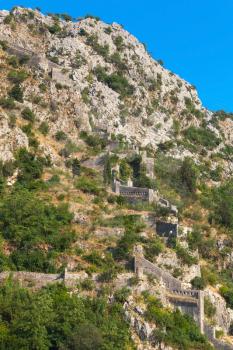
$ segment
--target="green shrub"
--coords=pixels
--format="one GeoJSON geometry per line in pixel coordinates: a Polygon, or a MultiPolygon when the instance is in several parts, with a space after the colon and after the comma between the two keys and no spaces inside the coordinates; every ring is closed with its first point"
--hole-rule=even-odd
{"type": "Polygon", "coordinates": [[[103,46],[98,43],[98,39],[97,35],[92,35],[88,36],[86,41],[87,45],[91,46],[96,53],[101,56],[107,59],[109,54],[109,45],[107,45],[107,44],[103,46]]]}
{"type": "Polygon", "coordinates": [[[95,16],[91,14],[86,14],[84,18],[86,19],[90,18],[91,19],[95,19],[96,21],[100,21],[100,17],[99,16],[95,16]]]}
{"type": "Polygon", "coordinates": [[[92,298],[79,296],[75,293],[71,293],[62,285],[57,284],[31,292],[29,289],[24,289],[11,280],[0,286],[0,312],[3,316],[3,321],[4,325],[1,329],[1,344],[3,349],[42,349],[46,350],[52,347],[55,349],[65,349],[96,350],[109,349],[120,350],[124,349],[133,350],[134,346],[130,336],[129,326],[125,320],[123,314],[124,314],[122,305],[117,302],[108,303],[107,298],[101,297],[92,298]]]}
{"type": "Polygon", "coordinates": [[[194,279],[192,279],[191,283],[193,288],[199,290],[201,290],[205,288],[206,287],[206,283],[204,279],[201,277],[196,276],[194,279]]]}
{"type": "Polygon", "coordinates": [[[61,13],[61,18],[68,22],[72,21],[72,16],[68,15],[70,14],[63,13],[62,15],[61,13]]]}
{"type": "Polygon", "coordinates": [[[104,149],[106,146],[107,141],[103,138],[102,138],[97,135],[88,134],[84,131],[83,130],[80,134],[80,138],[84,140],[87,144],[87,145],[91,147],[96,148],[104,149]]]}
{"type": "Polygon", "coordinates": [[[14,17],[11,13],[5,17],[3,23],[8,25],[12,23],[14,19],[14,17]]]}
{"type": "Polygon", "coordinates": [[[47,122],[42,122],[39,127],[40,128],[38,128],[41,133],[45,136],[47,135],[49,131],[49,127],[47,122]]]}
{"type": "Polygon", "coordinates": [[[184,315],[178,310],[172,312],[168,309],[162,308],[160,301],[159,301],[153,297],[147,297],[148,304],[147,309],[146,316],[149,321],[155,323],[156,328],[153,334],[155,339],[156,339],[157,343],[164,343],[173,347],[180,350],[200,349],[205,350],[210,350],[212,349],[204,335],[202,335],[197,325],[193,319],[188,315],[184,315]]]}
{"type": "Polygon", "coordinates": [[[61,32],[61,28],[59,24],[60,23],[54,23],[52,26],[48,26],[48,29],[51,34],[56,34],[60,32],[61,32]]]}
{"type": "Polygon", "coordinates": [[[220,288],[220,294],[223,296],[227,303],[228,307],[233,308],[233,287],[231,286],[230,286],[225,285],[220,288]]]}
{"type": "Polygon", "coordinates": [[[109,61],[116,66],[118,70],[122,72],[122,71],[126,71],[127,69],[127,65],[123,62],[119,53],[117,52],[116,52],[110,56],[109,61]]]}
{"type": "Polygon", "coordinates": [[[16,84],[20,84],[25,80],[27,79],[28,75],[28,73],[26,71],[22,70],[18,71],[14,70],[8,73],[8,79],[12,82],[16,84]]]}
{"type": "Polygon", "coordinates": [[[15,100],[19,102],[23,102],[23,91],[20,85],[19,84],[15,84],[9,92],[9,97],[14,99],[15,100]]]}
{"type": "Polygon", "coordinates": [[[183,162],[181,166],[180,172],[182,184],[185,185],[190,193],[194,193],[196,191],[198,178],[199,176],[199,171],[196,165],[192,159],[187,157],[186,157],[183,162]]]}
{"type": "Polygon", "coordinates": [[[124,303],[126,301],[130,294],[130,289],[126,288],[128,287],[124,287],[121,289],[117,290],[114,294],[114,298],[117,302],[124,303]]]}
{"type": "Polygon", "coordinates": [[[35,149],[33,150],[37,150],[39,146],[39,141],[34,137],[29,137],[29,146],[33,148],[35,149]]]}
{"type": "Polygon", "coordinates": [[[1,203],[0,226],[3,237],[12,245],[17,248],[16,251],[13,251],[10,257],[17,269],[36,271],[48,271],[53,263],[53,256],[52,251],[63,251],[68,248],[74,239],[74,234],[67,229],[67,225],[71,223],[72,215],[68,211],[66,206],[56,207],[38,198],[38,196],[25,190],[21,190],[7,195],[1,203]],[[37,248],[41,245],[50,245],[50,251],[37,248]],[[13,209],[15,214],[14,219],[11,214],[13,209]]]}
{"type": "Polygon", "coordinates": [[[213,305],[208,297],[205,297],[204,302],[204,312],[207,317],[211,319],[212,318],[215,316],[216,312],[216,307],[213,305]]]}
{"type": "Polygon", "coordinates": [[[15,56],[10,56],[7,60],[8,64],[15,68],[17,68],[19,64],[19,61],[17,57],[15,56]]]}
{"type": "Polygon", "coordinates": [[[232,195],[233,187],[233,180],[229,180],[221,185],[220,187],[213,189],[211,202],[212,204],[213,214],[210,219],[230,229],[231,230],[233,230],[233,199],[232,195]]]}
{"type": "Polygon", "coordinates": [[[76,68],[77,69],[81,67],[87,63],[86,59],[83,57],[79,51],[77,51],[74,59],[72,64],[73,68],[76,68]]]}
{"type": "Polygon", "coordinates": [[[8,47],[7,42],[3,40],[0,40],[0,45],[1,49],[5,51],[8,47]]]}
{"type": "Polygon", "coordinates": [[[189,127],[189,128],[185,130],[184,134],[188,140],[192,142],[197,145],[205,147],[208,149],[212,149],[217,147],[219,145],[220,141],[220,139],[216,136],[214,132],[213,133],[210,129],[204,128],[199,128],[192,126],[189,127]]]}
{"type": "Polygon", "coordinates": [[[21,114],[23,118],[24,119],[33,123],[35,120],[35,115],[32,110],[28,107],[26,107],[21,113],[21,114]]]}
{"type": "Polygon", "coordinates": [[[75,187],[78,189],[83,191],[83,192],[96,195],[100,194],[101,190],[97,181],[93,179],[88,178],[83,176],[79,177],[81,178],[78,178],[75,184],[75,187]]]}
{"type": "Polygon", "coordinates": [[[186,249],[178,245],[177,244],[176,251],[177,256],[184,264],[188,264],[186,265],[190,266],[197,263],[197,258],[194,257],[189,254],[186,250],[186,249]]]}
{"type": "Polygon", "coordinates": [[[93,280],[89,278],[87,278],[83,280],[80,284],[80,285],[83,290],[92,291],[95,287],[93,280]]]}
{"type": "Polygon", "coordinates": [[[112,29],[110,25],[109,27],[105,28],[104,31],[105,33],[109,35],[110,34],[112,33],[112,29]]]}
{"type": "Polygon", "coordinates": [[[121,95],[122,98],[125,97],[133,95],[134,91],[135,90],[133,86],[129,84],[128,80],[120,73],[113,73],[109,75],[106,73],[104,68],[99,66],[95,69],[95,71],[94,72],[98,80],[106,84],[107,85],[113,90],[117,92],[121,95]]]}
{"type": "Polygon", "coordinates": [[[164,249],[164,245],[161,241],[161,240],[157,238],[154,238],[147,242],[145,249],[145,255],[147,259],[153,261],[153,259],[154,257],[159,255],[164,249]]]}
{"type": "Polygon", "coordinates": [[[55,139],[58,141],[63,141],[67,140],[67,136],[65,132],[61,131],[58,131],[55,135],[55,139]]]}
{"type": "Polygon", "coordinates": [[[44,164],[42,159],[38,158],[33,154],[27,151],[26,149],[22,148],[17,152],[16,157],[16,163],[19,169],[18,181],[25,185],[30,182],[34,180],[40,179],[41,176],[43,172],[43,168],[44,164]]]}
{"type": "Polygon", "coordinates": [[[46,84],[42,83],[39,85],[40,92],[41,91],[42,92],[46,92],[47,88],[46,84]]]}
{"type": "Polygon", "coordinates": [[[78,151],[78,148],[76,144],[70,140],[68,140],[65,145],[65,146],[59,153],[59,155],[65,157],[65,158],[69,157],[72,153],[74,153],[78,151]]]}
{"type": "Polygon", "coordinates": [[[15,107],[15,103],[13,98],[0,98],[0,106],[4,107],[2,108],[10,109],[14,109],[15,107]]]}
{"type": "Polygon", "coordinates": [[[72,159],[72,165],[71,163],[72,171],[73,176],[79,176],[81,173],[81,166],[80,162],[77,158],[73,158],[75,159],[72,159]]]}
{"type": "Polygon", "coordinates": [[[119,36],[116,36],[113,40],[114,44],[115,44],[118,51],[122,51],[124,47],[124,41],[122,37],[118,35],[119,36]]]}

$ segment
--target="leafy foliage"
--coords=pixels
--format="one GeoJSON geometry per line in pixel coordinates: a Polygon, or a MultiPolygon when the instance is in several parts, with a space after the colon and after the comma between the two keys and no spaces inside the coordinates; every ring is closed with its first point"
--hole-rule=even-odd
{"type": "Polygon", "coordinates": [[[219,145],[220,141],[218,137],[216,136],[214,132],[213,132],[209,129],[202,127],[203,128],[199,128],[192,126],[185,130],[185,135],[189,141],[193,142],[194,144],[199,145],[205,147],[209,149],[212,149],[219,145]]]}
{"type": "Polygon", "coordinates": [[[106,84],[107,85],[113,90],[117,92],[121,95],[122,98],[127,97],[133,95],[134,91],[134,87],[133,86],[129,84],[128,80],[120,73],[113,73],[109,75],[108,75],[103,67],[99,66],[94,71],[98,80],[106,84]]]}
{"type": "Polygon", "coordinates": [[[172,312],[162,307],[161,303],[153,297],[148,297],[147,300],[148,304],[147,311],[146,315],[148,320],[155,323],[157,327],[154,333],[154,337],[156,342],[163,342],[168,345],[173,346],[178,349],[183,350],[197,349],[208,350],[213,349],[208,343],[206,339],[200,332],[199,328],[195,323],[190,316],[186,315],[182,315],[178,310],[172,312]]]}
{"type": "Polygon", "coordinates": [[[39,199],[35,194],[26,190],[17,190],[5,196],[1,202],[0,223],[0,228],[3,238],[12,245],[14,249],[9,257],[9,261],[16,269],[34,271],[55,271],[54,261],[55,255],[54,253],[63,251],[68,248],[74,239],[74,233],[69,231],[68,226],[72,220],[72,215],[68,210],[66,206],[62,206],[56,207],[39,199]],[[14,216],[11,215],[14,211],[14,216]]]}
{"type": "Polygon", "coordinates": [[[0,287],[0,302],[1,328],[0,347],[3,349],[39,349],[43,350],[56,349],[79,350],[111,350],[134,349],[129,333],[129,327],[124,320],[122,307],[120,303],[116,302],[109,305],[105,299],[97,298],[92,299],[88,298],[81,298],[74,294],[69,294],[65,287],[61,285],[57,285],[46,288],[34,293],[32,293],[9,281],[4,285],[0,287]]]}

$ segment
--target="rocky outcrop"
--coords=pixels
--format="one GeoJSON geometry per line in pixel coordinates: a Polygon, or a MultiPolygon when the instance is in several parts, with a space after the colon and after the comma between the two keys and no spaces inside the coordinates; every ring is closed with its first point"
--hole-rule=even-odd
{"type": "Polygon", "coordinates": [[[9,117],[7,115],[0,111],[0,157],[4,162],[10,160],[14,157],[14,152],[19,148],[24,147],[28,148],[28,139],[24,132],[18,127],[14,125],[10,125],[9,117]]]}

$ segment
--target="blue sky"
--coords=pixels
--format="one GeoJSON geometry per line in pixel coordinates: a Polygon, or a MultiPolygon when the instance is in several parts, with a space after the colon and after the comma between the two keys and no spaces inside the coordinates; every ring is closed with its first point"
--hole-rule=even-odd
{"type": "Polygon", "coordinates": [[[75,17],[83,16],[88,13],[100,16],[105,21],[110,23],[114,21],[121,24],[139,39],[146,44],[149,52],[156,58],[161,58],[164,62],[166,67],[179,75],[197,87],[201,99],[206,107],[212,110],[223,109],[227,111],[233,111],[233,0],[105,0],[67,0],[63,1],[55,0],[10,0],[0,1],[0,8],[9,9],[16,5],[22,5],[28,7],[40,7],[43,12],[68,13],[75,17]]]}

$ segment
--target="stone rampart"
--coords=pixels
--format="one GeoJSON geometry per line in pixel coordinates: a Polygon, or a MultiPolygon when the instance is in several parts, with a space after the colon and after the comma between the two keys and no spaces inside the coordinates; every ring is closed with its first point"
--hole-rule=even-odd
{"type": "Polygon", "coordinates": [[[127,186],[123,185],[118,181],[117,180],[114,184],[114,189],[115,193],[122,196],[127,198],[130,201],[138,201],[136,200],[146,201],[150,203],[154,200],[154,192],[152,189],[135,187],[127,186]]]}
{"type": "Polygon", "coordinates": [[[61,282],[63,281],[63,277],[59,274],[49,274],[32,272],[22,271],[18,271],[14,272],[12,271],[8,271],[6,272],[1,272],[0,275],[0,282],[3,282],[9,278],[11,278],[14,280],[16,280],[21,284],[25,286],[30,286],[40,288],[47,285],[47,284],[61,282]]]}
{"type": "Polygon", "coordinates": [[[65,272],[61,274],[50,274],[33,272],[21,271],[8,271],[0,273],[0,283],[3,282],[9,278],[18,281],[21,285],[30,287],[41,288],[49,284],[59,283],[63,283],[69,287],[75,287],[78,283],[78,281],[83,280],[89,276],[83,271],[75,273],[69,272],[65,269],[65,272]]]}
{"type": "Polygon", "coordinates": [[[212,326],[206,323],[204,323],[204,332],[209,341],[214,345],[215,349],[222,350],[233,350],[233,345],[229,344],[228,344],[224,342],[219,339],[216,338],[215,331],[215,327],[212,326]]]}
{"type": "Polygon", "coordinates": [[[140,274],[144,273],[154,275],[157,279],[162,280],[162,281],[166,287],[170,290],[174,290],[181,289],[181,283],[178,279],[174,278],[171,274],[165,271],[156,265],[147,260],[143,257],[141,257],[135,256],[135,272],[140,274]]]}
{"type": "Polygon", "coordinates": [[[135,274],[136,272],[140,278],[144,273],[149,274],[154,276],[161,281],[162,281],[167,289],[167,297],[174,306],[179,309],[184,313],[189,314],[198,324],[202,333],[204,330],[204,296],[202,291],[196,290],[188,290],[182,289],[182,283],[178,279],[173,277],[170,273],[162,269],[156,265],[144,258],[142,245],[135,248],[135,274]]]}

